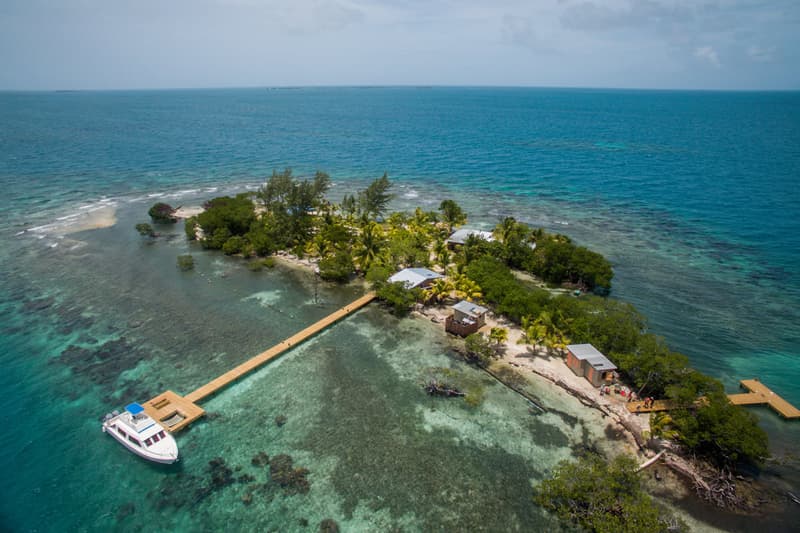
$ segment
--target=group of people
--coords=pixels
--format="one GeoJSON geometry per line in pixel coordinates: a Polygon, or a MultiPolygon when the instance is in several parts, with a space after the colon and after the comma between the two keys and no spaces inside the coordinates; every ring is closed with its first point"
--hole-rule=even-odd
{"type": "MultiPolygon", "coordinates": [[[[600,395],[609,395],[613,392],[625,397],[627,396],[627,402],[637,401],[639,399],[637,393],[624,387],[620,388],[615,386],[604,385],[600,387],[600,395]]],[[[643,401],[642,407],[646,409],[654,407],[655,398],[647,396],[643,401]]]]}

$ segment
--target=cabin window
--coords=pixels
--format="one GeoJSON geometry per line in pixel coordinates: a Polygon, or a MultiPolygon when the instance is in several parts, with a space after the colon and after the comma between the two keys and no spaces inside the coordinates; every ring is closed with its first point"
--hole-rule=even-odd
{"type": "Polygon", "coordinates": [[[150,438],[149,438],[145,440],[145,446],[149,447],[152,443],[150,438]]]}
{"type": "Polygon", "coordinates": [[[158,434],[154,434],[152,437],[153,441],[155,442],[159,442],[160,438],[159,438],[158,434]]]}
{"type": "Polygon", "coordinates": [[[141,446],[141,444],[138,440],[131,436],[128,436],[128,440],[134,444],[138,446],[141,446]]]}
{"type": "Polygon", "coordinates": [[[121,435],[126,436],[128,435],[120,428],[118,428],[118,431],[121,435]]]}
{"type": "Polygon", "coordinates": [[[162,438],[162,439],[165,438],[165,434],[164,430],[163,430],[158,433],[158,436],[162,438]]]}

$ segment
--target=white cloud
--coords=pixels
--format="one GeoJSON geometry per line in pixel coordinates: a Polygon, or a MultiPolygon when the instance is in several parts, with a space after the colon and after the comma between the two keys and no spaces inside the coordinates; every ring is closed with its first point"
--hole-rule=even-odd
{"type": "Polygon", "coordinates": [[[694,56],[699,59],[705,61],[718,68],[721,66],[720,60],[716,51],[712,46],[701,46],[696,48],[694,52],[694,56]]]}
{"type": "Polygon", "coordinates": [[[763,48],[756,45],[752,45],[746,51],[747,55],[753,62],[766,63],[773,62],[775,59],[775,54],[776,48],[774,47],[763,48]]]}

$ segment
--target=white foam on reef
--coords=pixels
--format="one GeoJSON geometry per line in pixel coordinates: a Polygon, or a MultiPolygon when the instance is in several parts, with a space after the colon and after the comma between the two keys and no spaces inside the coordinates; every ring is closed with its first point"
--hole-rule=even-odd
{"type": "Polygon", "coordinates": [[[243,301],[254,300],[264,307],[272,307],[280,301],[282,297],[283,291],[279,290],[269,290],[265,291],[261,291],[253,294],[242,299],[243,301]]]}

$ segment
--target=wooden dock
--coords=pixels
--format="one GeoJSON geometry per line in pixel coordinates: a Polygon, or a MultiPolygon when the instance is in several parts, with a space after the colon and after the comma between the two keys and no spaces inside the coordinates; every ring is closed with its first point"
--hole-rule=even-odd
{"type": "Polygon", "coordinates": [[[214,379],[185,396],[181,396],[171,391],[167,391],[142,404],[147,414],[163,425],[171,432],[179,431],[204,415],[205,411],[195,403],[212,395],[221,389],[318,333],[336,322],[370,303],[376,296],[374,292],[369,292],[346,306],[334,312],[308,327],[214,379]]]}
{"type": "Polygon", "coordinates": [[[672,409],[672,403],[667,400],[655,400],[650,407],[645,407],[645,401],[635,401],[627,402],[626,405],[627,409],[632,413],[650,413],[654,412],[667,411],[672,409]]]}
{"type": "Polygon", "coordinates": [[[737,405],[767,405],[783,417],[787,419],[800,419],[800,410],[789,403],[767,387],[757,379],[740,380],[740,386],[748,390],[748,393],[734,394],[728,396],[731,402],[737,405]]]}
{"type": "MultiPolygon", "coordinates": [[[[728,398],[733,404],[746,406],[751,405],[767,405],[783,417],[787,419],[800,419],[800,411],[767,387],[757,379],[740,380],[740,386],[748,390],[748,393],[729,394],[728,398]]],[[[651,407],[644,407],[644,401],[627,402],[627,408],[631,413],[646,413],[672,410],[671,402],[664,400],[656,400],[651,407]]]]}

